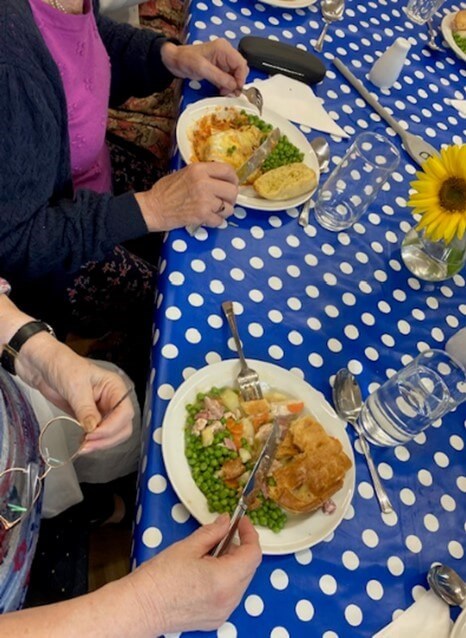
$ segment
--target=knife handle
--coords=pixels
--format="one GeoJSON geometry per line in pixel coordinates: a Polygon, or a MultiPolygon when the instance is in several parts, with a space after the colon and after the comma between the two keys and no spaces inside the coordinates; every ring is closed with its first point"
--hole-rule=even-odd
{"type": "Polygon", "coordinates": [[[226,534],[220,542],[211,550],[210,555],[214,557],[220,557],[226,552],[232,541],[240,521],[246,512],[247,511],[247,507],[242,499],[241,499],[232,516],[228,530],[226,534]]]}
{"type": "Polygon", "coordinates": [[[402,139],[405,137],[405,131],[401,126],[388,112],[371,94],[365,87],[361,81],[355,76],[342,61],[335,57],[332,62],[345,78],[359,93],[370,106],[381,116],[402,139]]]}

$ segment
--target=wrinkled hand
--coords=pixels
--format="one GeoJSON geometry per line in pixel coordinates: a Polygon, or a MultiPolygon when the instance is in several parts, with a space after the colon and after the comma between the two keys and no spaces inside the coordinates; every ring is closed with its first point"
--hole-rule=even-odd
{"type": "Polygon", "coordinates": [[[115,446],[131,436],[134,411],[130,398],[125,399],[108,417],[103,418],[117,403],[127,390],[125,383],[119,374],[105,369],[78,355],[46,333],[39,333],[25,343],[16,361],[16,369],[20,377],[29,385],[39,390],[46,398],[63,410],[75,416],[87,433],[82,452],[89,452],[115,446]]]}
{"type": "Polygon", "coordinates": [[[229,517],[223,514],[213,523],[199,529],[186,539],[173,545],[143,565],[132,574],[134,591],[148,624],[148,635],[193,630],[213,630],[222,625],[239,603],[261,560],[261,554],[257,532],[246,516],[239,524],[240,546],[231,545],[227,554],[215,559],[209,555],[210,550],[221,540],[228,530],[229,517]]]}
{"type": "Polygon", "coordinates": [[[158,232],[165,231],[191,224],[198,226],[203,225],[213,227],[219,226],[223,220],[232,214],[238,193],[238,179],[233,168],[227,164],[214,162],[195,163],[157,181],[150,191],[135,194],[149,230],[158,232]]]}
{"type": "Polygon", "coordinates": [[[246,61],[236,49],[225,39],[217,39],[211,42],[193,45],[176,46],[172,43],[164,44],[161,51],[162,61],[169,71],[176,77],[197,80],[206,79],[219,88],[221,94],[238,93],[243,86],[249,71],[246,61]]]}

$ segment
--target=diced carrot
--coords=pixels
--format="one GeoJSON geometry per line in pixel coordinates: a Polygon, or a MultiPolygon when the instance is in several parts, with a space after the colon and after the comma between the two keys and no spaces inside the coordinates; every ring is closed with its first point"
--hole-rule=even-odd
{"type": "Polygon", "coordinates": [[[232,418],[229,418],[226,422],[226,426],[233,436],[233,440],[237,449],[241,448],[241,440],[243,436],[243,426],[242,422],[236,421],[232,418]]]}
{"type": "Polygon", "coordinates": [[[254,428],[256,432],[261,426],[271,421],[271,417],[270,412],[263,412],[252,416],[250,418],[253,424],[254,428]]]}
{"type": "Polygon", "coordinates": [[[296,414],[302,411],[304,407],[304,403],[302,402],[292,402],[287,404],[287,408],[291,413],[296,414]]]}

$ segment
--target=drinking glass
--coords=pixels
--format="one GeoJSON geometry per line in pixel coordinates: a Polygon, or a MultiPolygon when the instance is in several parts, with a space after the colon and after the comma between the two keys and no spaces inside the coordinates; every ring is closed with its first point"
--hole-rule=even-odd
{"type": "Polygon", "coordinates": [[[392,446],[407,442],[466,399],[466,369],[456,360],[443,350],[431,349],[420,354],[411,362],[395,374],[367,398],[360,414],[359,422],[367,439],[373,443],[383,446],[392,446]]]}
{"type": "Polygon", "coordinates": [[[318,222],[325,228],[332,231],[338,231],[351,227],[361,216],[375,199],[381,187],[399,164],[400,158],[398,150],[387,138],[377,133],[366,132],[357,137],[339,164],[330,175],[318,192],[315,208],[315,216],[318,222]]]}
{"type": "Polygon", "coordinates": [[[444,2],[446,0],[409,0],[404,10],[408,18],[413,22],[420,25],[424,24],[430,20],[444,2]]]}

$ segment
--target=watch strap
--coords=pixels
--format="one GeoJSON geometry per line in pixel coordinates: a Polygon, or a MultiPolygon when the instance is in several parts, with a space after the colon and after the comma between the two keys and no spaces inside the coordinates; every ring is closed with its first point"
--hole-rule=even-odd
{"type": "Polygon", "coordinates": [[[19,354],[20,350],[27,340],[36,334],[44,331],[55,337],[53,329],[47,324],[39,320],[32,320],[21,327],[13,336],[8,343],[4,345],[0,361],[3,368],[13,375],[16,375],[15,364],[15,359],[19,354]]]}

